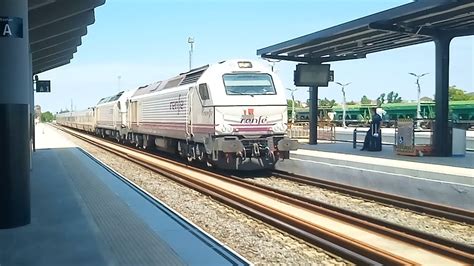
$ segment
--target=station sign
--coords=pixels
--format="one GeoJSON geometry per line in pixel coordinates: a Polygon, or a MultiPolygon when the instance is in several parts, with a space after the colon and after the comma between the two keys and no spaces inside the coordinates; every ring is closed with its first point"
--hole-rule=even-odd
{"type": "Polygon", "coordinates": [[[331,73],[329,64],[298,64],[294,73],[294,82],[295,86],[320,86],[327,87],[329,81],[333,80],[334,71],[331,73]],[[332,73],[332,78],[330,77],[332,73]]]}
{"type": "Polygon", "coordinates": [[[0,38],[23,38],[23,19],[18,17],[6,17],[0,16],[0,38]]]}
{"type": "Polygon", "coordinates": [[[36,92],[51,92],[51,87],[50,80],[40,80],[36,81],[36,92]]]}

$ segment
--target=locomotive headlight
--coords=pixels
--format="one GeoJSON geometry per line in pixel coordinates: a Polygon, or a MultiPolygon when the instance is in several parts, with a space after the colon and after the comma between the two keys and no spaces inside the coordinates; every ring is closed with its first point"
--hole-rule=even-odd
{"type": "Polygon", "coordinates": [[[248,61],[239,61],[238,64],[239,68],[252,68],[252,63],[248,61]]]}
{"type": "Polygon", "coordinates": [[[282,133],[286,132],[287,128],[287,125],[283,123],[279,122],[272,126],[273,133],[274,132],[282,132],[282,133]]]}
{"type": "Polygon", "coordinates": [[[225,124],[221,124],[223,125],[220,125],[216,127],[216,131],[221,134],[229,134],[233,132],[234,130],[234,129],[231,125],[225,124]]]}

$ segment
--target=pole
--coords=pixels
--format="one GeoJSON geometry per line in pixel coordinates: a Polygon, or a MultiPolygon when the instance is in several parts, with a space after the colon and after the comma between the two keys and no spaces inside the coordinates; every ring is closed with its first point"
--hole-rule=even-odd
{"type": "Polygon", "coordinates": [[[297,89],[298,88],[293,89],[287,88],[286,89],[291,92],[292,102],[292,111],[291,120],[294,125],[295,122],[296,115],[295,112],[295,104],[294,93],[297,89]]]}
{"type": "MultiPolygon", "coordinates": [[[[418,89],[417,94],[417,120],[421,119],[421,105],[420,101],[421,89],[419,81],[420,77],[418,77],[416,82],[417,84],[418,89]]],[[[419,120],[417,125],[419,126],[419,120]]]]}
{"type": "Polygon", "coordinates": [[[192,60],[193,48],[194,38],[192,37],[188,37],[188,43],[190,44],[189,59],[189,70],[193,69],[192,68],[192,60]]]}
{"type": "Polygon", "coordinates": [[[337,84],[340,86],[341,86],[341,88],[343,96],[343,103],[342,105],[343,111],[342,126],[345,128],[347,128],[345,120],[346,118],[346,101],[345,86],[347,86],[352,83],[351,82],[343,84],[339,82],[334,82],[337,84]]]}
{"type": "Polygon", "coordinates": [[[312,145],[316,145],[317,143],[317,128],[318,118],[317,113],[318,115],[318,88],[319,87],[315,86],[314,87],[310,87],[310,128],[309,126],[310,133],[309,144],[312,145]]]}
{"type": "Polygon", "coordinates": [[[418,91],[417,92],[417,106],[416,121],[417,119],[416,127],[419,128],[420,126],[420,120],[422,119],[421,112],[421,102],[420,104],[421,91],[420,78],[430,73],[426,73],[419,75],[410,72],[409,74],[416,77],[417,78],[416,81],[418,91]]]}
{"type": "Polygon", "coordinates": [[[345,93],[344,86],[342,86],[343,102],[343,120],[342,124],[344,128],[347,128],[345,118],[346,120],[346,97],[345,93]]]}
{"type": "Polygon", "coordinates": [[[296,123],[295,122],[295,104],[294,95],[294,91],[291,92],[292,100],[292,124],[296,123]]]}

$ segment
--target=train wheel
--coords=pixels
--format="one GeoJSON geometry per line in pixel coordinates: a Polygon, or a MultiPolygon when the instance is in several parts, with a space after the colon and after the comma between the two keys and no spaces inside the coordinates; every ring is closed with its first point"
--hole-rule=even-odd
{"type": "Polygon", "coordinates": [[[196,157],[199,161],[203,162],[205,161],[207,156],[206,157],[206,152],[203,144],[197,144],[195,150],[196,157]]]}

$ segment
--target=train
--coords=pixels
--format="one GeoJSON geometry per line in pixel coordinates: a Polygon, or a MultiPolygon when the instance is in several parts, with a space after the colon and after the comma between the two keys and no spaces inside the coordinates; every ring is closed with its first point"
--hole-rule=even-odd
{"type": "Polygon", "coordinates": [[[290,151],[298,149],[298,142],[287,137],[287,106],[284,86],[268,64],[254,60],[238,60],[234,59],[220,62],[193,69],[166,80],[159,81],[127,91],[122,91],[114,95],[100,99],[96,105],[86,110],[61,113],[56,115],[56,123],[63,126],[74,128],[95,134],[105,138],[112,138],[120,142],[134,145],[143,149],[155,149],[176,154],[190,161],[199,161],[221,169],[234,170],[253,170],[274,168],[279,159],[289,159],[290,151]]]}
{"type": "MultiPolygon", "coordinates": [[[[374,104],[360,105],[348,105],[346,109],[346,126],[364,126],[368,125],[371,119],[371,114],[370,109],[380,107],[383,111],[382,120],[382,125],[386,127],[392,127],[398,119],[412,119],[416,118],[417,107],[417,103],[387,103],[380,106],[374,104]]],[[[474,100],[469,100],[465,101],[449,101],[449,117],[450,121],[468,129],[474,127],[474,100]]],[[[328,107],[326,106],[320,106],[318,109],[318,121],[331,121],[337,126],[342,126],[343,111],[341,106],[328,107]]],[[[432,101],[420,102],[420,110],[421,116],[425,121],[424,125],[429,128],[431,123],[427,122],[435,119],[435,103],[432,101]]],[[[295,123],[309,123],[309,108],[295,108],[295,123]]],[[[291,121],[292,113],[291,107],[288,110],[288,116],[291,121]]]]}

